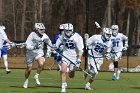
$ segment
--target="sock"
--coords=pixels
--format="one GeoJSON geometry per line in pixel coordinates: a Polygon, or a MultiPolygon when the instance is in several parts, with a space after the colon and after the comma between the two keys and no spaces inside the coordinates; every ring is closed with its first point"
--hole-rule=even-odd
{"type": "Polygon", "coordinates": [[[26,78],[24,83],[28,83],[28,78],[27,80],[26,78]]]}
{"type": "Polygon", "coordinates": [[[62,86],[60,87],[65,88],[65,86],[66,82],[62,83],[62,86]]]}
{"type": "Polygon", "coordinates": [[[88,81],[86,85],[90,86],[90,83],[88,81]]]}
{"type": "Polygon", "coordinates": [[[114,73],[115,78],[116,77],[116,73],[114,73]]]}

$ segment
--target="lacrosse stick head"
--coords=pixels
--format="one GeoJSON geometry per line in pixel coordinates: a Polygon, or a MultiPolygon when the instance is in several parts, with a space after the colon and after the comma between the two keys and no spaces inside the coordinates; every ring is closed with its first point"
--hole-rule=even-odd
{"type": "Polygon", "coordinates": [[[95,21],[96,28],[101,28],[101,27],[98,22],[95,21]]]}

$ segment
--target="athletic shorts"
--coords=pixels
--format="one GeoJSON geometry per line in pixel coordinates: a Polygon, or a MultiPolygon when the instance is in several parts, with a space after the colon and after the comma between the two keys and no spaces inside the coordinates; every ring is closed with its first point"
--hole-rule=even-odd
{"type": "Polygon", "coordinates": [[[3,47],[1,51],[1,58],[3,55],[7,55],[7,49],[3,47]]]}
{"type": "Polygon", "coordinates": [[[90,71],[90,72],[94,73],[98,73],[98,70],[100,70],[100,68],[103,63],[103,58],[101,57],[102,58],[97,58],[93,59],[93,57],[88,57],[88,68],[90,71]],[[96,61],[96,65],[95,63],[96,61]]]}
{"type": "Polygon", "coordinates": [[[69,58],[67,59],[65,57],[62,56],[62,63],[66,64],[68,68],[69,67],[69,70],[74,71],[76,69],[76,66],[74,65],[76,63],[77,60],[77,57],[72,57],[70,56],[68,57],[67,55],[66,57],[69,58]],[[68,59],[70,59],[68,60],[68,59]],[[75,63],[73,64],[73,63],[75,63]]]}
{"type": "Polygon", "coordinates": [[[26,63],[28,66],[32,66],[35,60],[36,60],[41,57],[43,57],[45,60],[44,55],[44,53],[37,53],[27,50],[26,53],[26,63]]]}
{"type": "Polygon", "coordinates": [[[114,52],[116,53],[111,53],[111,57],[113,61],[119,61],[120,60],[122,56],[122,52],[114,52]]]}

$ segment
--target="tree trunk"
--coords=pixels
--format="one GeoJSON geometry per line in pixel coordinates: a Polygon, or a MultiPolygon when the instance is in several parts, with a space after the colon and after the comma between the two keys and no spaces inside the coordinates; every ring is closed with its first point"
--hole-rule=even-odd
{"type": "Polygon", "coordinates": [[[108,4],[107,9],[108,9],[107,20],[108,22],[107,27],[110,27],[111,25],[111,0],[108,0],[108,4]]]}
{"type": "Polygon", "coordinates": [[[13,27],[14,31],[14,40],[17,40],[16,34],[17,35],[16,25],[16,21],[15,8],[15,0],[13,0],[12,2],[13,4],[13,8],[12,6],[13,10],[13,25],[14,29],[13,27]]]}
{"type": "Polygon", "coordinates": [[[0,19],[3,19],[3,16],[2,13],[3,15],[2,10],[3,10],[2,5],[2,0],[0,0],[0,19]]]}
{"type": "Polygon", "coordinates": [[[22,17],[21,30],[21,39],[23,42],[24,38],[24,33],[25,31],[24,32],[25,28],[24,30],[25,26],[25,20],[26,16],[25,18],[26,8],[26,0],[24,0],[23,5],[22,17]]]}

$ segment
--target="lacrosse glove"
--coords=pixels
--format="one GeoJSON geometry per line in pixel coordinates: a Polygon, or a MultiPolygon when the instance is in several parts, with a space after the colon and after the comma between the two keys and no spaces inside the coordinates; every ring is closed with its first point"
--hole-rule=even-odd
{"type": "Polygon", "coordinates": [[[105,56],[107,60],[110,60],[111,58],[111,54],[110,53],[106,53],[105,56]]]}
{"type": "Polygon", "coordinates": [[[125,44],[123,48],[123,50],[127,50],[128,48],[128,44],[125,44]]]}
{"type": "Polygon", "coordinates": [[[79,68],[81,63],[81,60],[79,59],[78,58],[75,64],[77,68],[79,68]]]}
{"type": "Polygon", "coordinates": [[[52,57],[51,56],[51,51],[47,51],[46,56],[48,58],[52,57]]]}
{"type": "Polygon", "coordinates": [[[56,60],[58,62],[62,60],[62,56],[59,55],[59,53],[54,53],[54,60],[56,60]]]}

